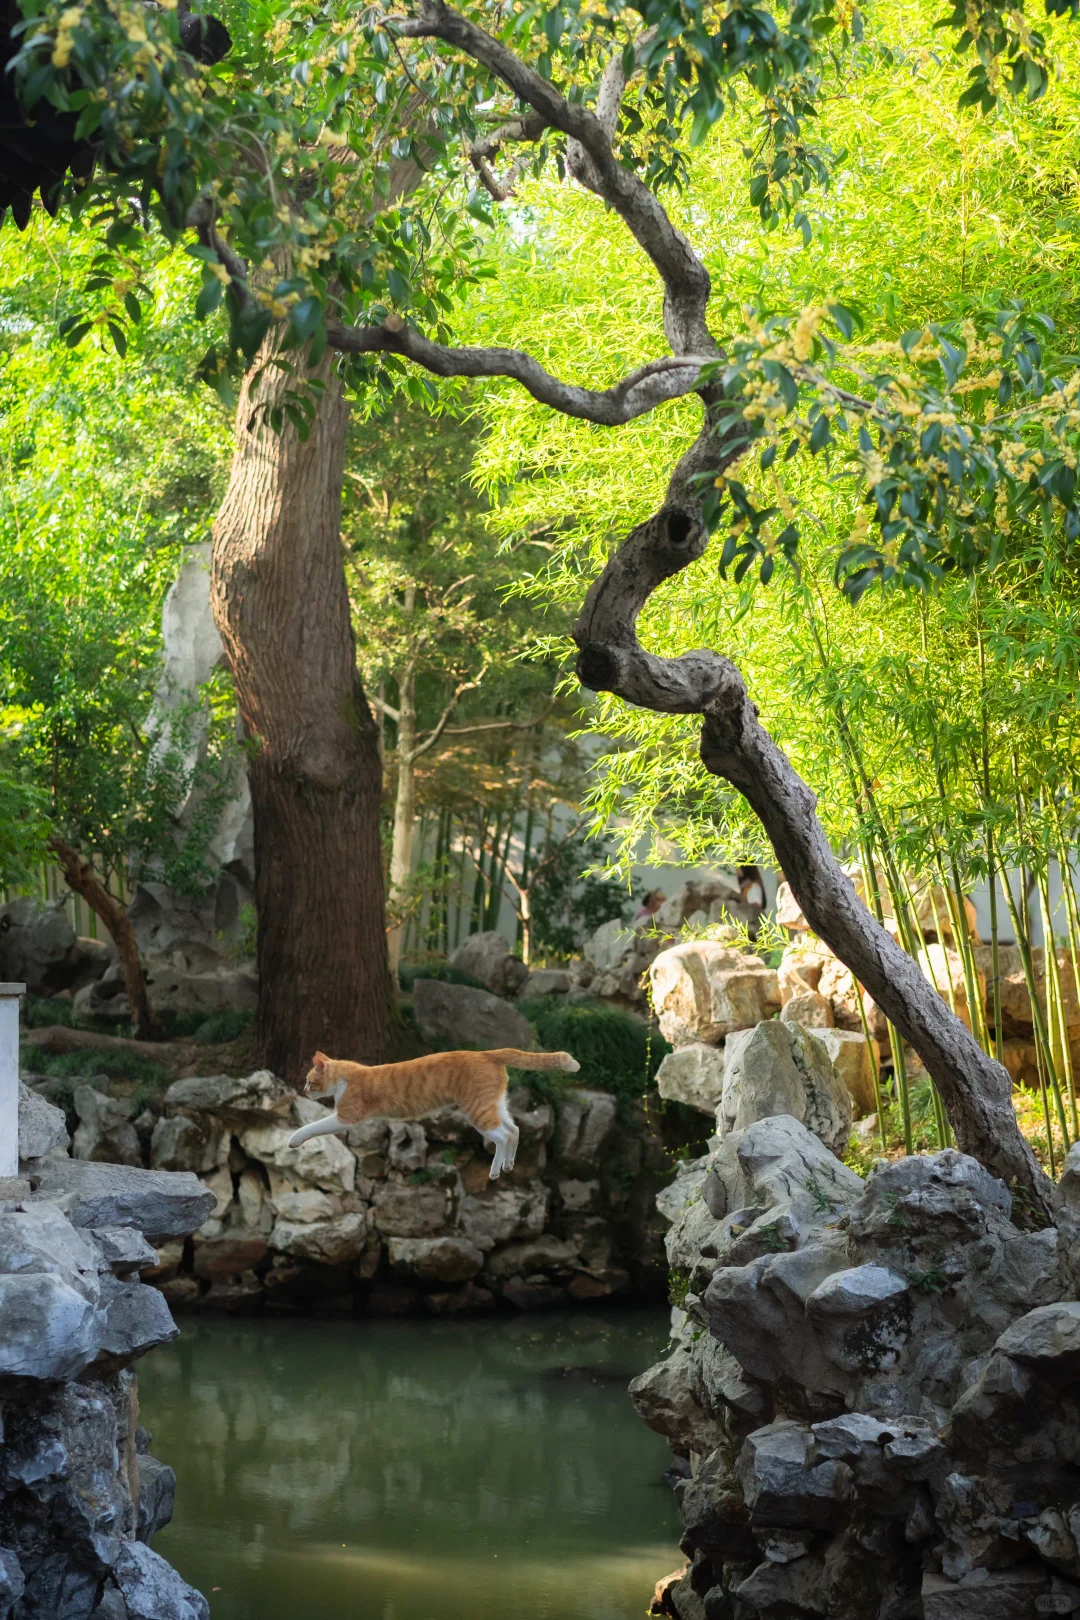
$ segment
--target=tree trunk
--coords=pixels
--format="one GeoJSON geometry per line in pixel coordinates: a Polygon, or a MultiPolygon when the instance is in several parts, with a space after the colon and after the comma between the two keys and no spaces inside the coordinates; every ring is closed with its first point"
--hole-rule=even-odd
{"type": "Polygon", "coordinates": [[[116,946],[130,1008],[138,1040],[162,1040],[164,1035],[160,1021],[150,1002],[134,932],[125,906],[111,895],[94,871],[91,864],[74,848],[58,837],[52,837],[48,844],[61,866],[68,886],[82,897],[104,924],[116,946]]]}
{"type": "MultiPolygon", "coordinates": [[[[416,727],[416,661],[410,657],[400,677],[396,751],[397,779],[390,868],[390,891],[392,904],[399,907],[406,897],[411,876],[415,827],[416,727]]],[[[388,947],[391,970],[396,973],[400,961],[404,932],[403,922],[388,931],[388,947]]],[[[405,592],[405,612],[411,614],[414,603],[414,586],[410,584],[405,592]]]]}
{"type": "Polygon", "coordinates": [[[381,772],[377,731],[357,673],[340,539],[341,490],[348,411],[328,355],[311,374],[326,386],[306,443],[288,421],[279,435],[272,433],[261,408],[280,402],[299,382],[271,364],[276,338],[271,337],[246,381],[238,410],[237,446],[227,493],[213,533],[212,600],[251,753],[248,767],[254,822],[259,998],[254,1034],[256,1061],[297,1084],[318,1047],[336,1057],[378,1063],[395,1056],[400,1035],[387,961],[380,825],[381,772]],[[249,432],[248,423],[256,406],[261,413],[249,432]]]}
{"type": "Polygon", "coordinates": [[[1052,1187],[1020,1130],[1011,1104],[1011,1083],[1005,1067],[983,1052],[965,1025],[949,1010],[912,959],[872,917],[832,853],[815,812],[816,798],[759,722],[739,671],[729,659],[704,649],[665,659],[647,652],[637,640],[636,619],[653,590],[704,553],[709,537],[701,518],[702,491],[744,449],[744,443],[713,436],[708,425],[674,472],[663,508],[630,533],[589,592],[573,634],[579,648],[578,673],[583,685],[662,712],[702,715],[701,757],[707,768],[741,791],[761,820],[784,873],[811,927],[858,979],[921,1058],[942,1096],[958,1146],[1002,1179],[1034,1215],[1050,1219],[1052,1187]]]}

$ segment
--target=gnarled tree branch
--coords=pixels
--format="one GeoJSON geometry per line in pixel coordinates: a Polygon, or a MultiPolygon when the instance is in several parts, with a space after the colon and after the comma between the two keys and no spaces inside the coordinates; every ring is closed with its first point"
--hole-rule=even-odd
{"type": "Polygon", "coordinates": [[[1050,1219],[1052,1187],[1019,1129],[1010,1101],[1011,1083],[1005,1068],[987,1055],[922,974],[916,963],[866,909],[831,851],[817,816],[815,796],[761,724],[736,665],[713,651],[699,650],[674,658],[657,657],[640,646],[635,623],[650,595],[662,582],[703,554],[708,538],[700,514],[704,478],[721,472],[741,446],[711,437],[707,427],[673,474],[664,506],[628,536],[589,591],[573,635],[579,649],[578,674],[583,684],[659,712],[702,714],[701,757],[707,768],[740,791],[760,818],[787,879],[811,927],[868,990],[880,1008],[919,1055],[939,1089],[959,1148],[973,1155],[1050,1219]]]}
{"type": "Polygon", "coordinates": [[[702,367],[715,362],[710,354],[659,358],[639,368],[606,390],[593,390],[556,380],[532,355],[517,349],[470,347],[456,348],[433,343],[394,315],[378,326],[354,327],[335,322],[328,323],[329,346],[344,352],[361,353],[391,352],[404,356],[438,376],[509,377],[519,382],[536,399],[565,415],[607,426],[622,425],[656,408],[660,404],[696,391],[702,367]]]}

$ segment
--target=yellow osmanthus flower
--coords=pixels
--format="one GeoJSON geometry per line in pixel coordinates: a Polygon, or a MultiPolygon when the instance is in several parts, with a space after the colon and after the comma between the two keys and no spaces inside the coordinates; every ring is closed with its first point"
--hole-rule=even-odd
{"type": "Polygon", "coordinates": [[[65,9],[60,18],[51,58],[53,67],[62,68],[68,66],[74,42],[74,31],[83,17],[83,9],[80,5],[65,9]]]}

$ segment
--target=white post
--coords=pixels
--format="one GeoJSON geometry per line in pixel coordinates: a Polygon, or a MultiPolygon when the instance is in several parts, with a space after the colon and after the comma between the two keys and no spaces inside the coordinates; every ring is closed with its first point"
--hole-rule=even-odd
{"type": "Polygon", "coordinates": [[[18,1014],[20,999],[27,987],[20,983],[0,983],[0,1179],[15,1178],[18,1174],[19,1036],[18,1014]]]}

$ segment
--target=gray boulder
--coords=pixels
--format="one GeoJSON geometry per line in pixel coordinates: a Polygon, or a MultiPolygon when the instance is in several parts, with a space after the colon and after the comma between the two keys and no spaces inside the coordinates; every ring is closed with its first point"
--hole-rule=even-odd
{"type": "Polygon", "coordinates": [[[15,1552],[7,1548],[0,1548],[0,1620],[8,1620],[14,1606],[22,1596],[25,1589],[25,1581],[19,1560],[15,1552]]]}
{"type": "Polygon", "coordinates": [[[389,1241],[389,1261],[392,1269],[424,1285],[452,1284],[468,1280],[480,1270],[484,1262],[484,1253],[471,1243],[460,1238],[446,1237],[431,1239],[394,1237],[389,1241]]]}
{"type": "Polygon", "coordinates": [[[212,1212],[217,1200],[194,1175],[169,1173],[122,1166],[70,1160],[44,1164],[38,1177],[38,1195],[62,1205],[76,1228],[127,1226],[138,1228],[153,1244],[185,1236],[195,1231],[212,1212]]]}
{"type": "Polygon", "coordinates": [[[18,1131],[19,1135],[18,1154],[20,1161],[29,1161],[43,1158],[55,1149],[65,1149],[70,1143],[64,1113],[19,1080],[18,1131]]]}
{"type": "Polygon", "coordinates": [[[607,1092],[582,1088],[567,1089],[560,1099],[554,1141],[557,1158],[564,1169],[585,1174],[601,1165],[604,1149],[616,1123],[618,1108],[616,1097],[607,1092]]]}
{"type": "Polygon", "coordinates": [[[701,940],[675,945],[657,955],[650,968],[653,1001],[662,1035],[676,1047],[699,1041],[712,1045],[733,1031],[751,1028],[780,1010],[780,996],[777,975],[759,958],[720,941],[701,940]]]}
{"type": "Polygon", "coordinates": [[[72,1143],[72,1153],[76,1159],[104,1163],[134,1166],[142,1165],[142,1148],[132,1122],[134,1108],[130,1101],[114,1099],[88,1085],[79,1085],[74,1088],[73,1098],[75,1111],[79,1121],[72,1143]]]}
{"type": "Polygon", "coordinates": [[[668,1053],[661,1063],[656,1075],[658,1091],[662,1097],[683,1103],[713,1117],[723,1097],[725,1054],[719,1047],[696,1042],[668,1053]]]}
{"type": "Polygon", "coordinates": [[[113,1567],[113,1576],[125,1602],[130,1620],[209,1620],[210,1608],[206,1598],[185,1582],[163,1558],[141,1542],[133,1541],[123,1545],[113,1567]]]}
{"type": "Polygon", "coordinates": [[[524,1000],[533,998],[568,994],[571,988],[570,973],[561,969],[539,969],[530,971],[527,978],[518,993],[519,999],[524,1000]]]}
{"type": "Polygon", "coordinates": [[[331,1265],[349,1264],[363,1256],[371,1241],[367,1212],[354,1212],[332,1220],[294,1222],[278,1219],[268,1240],[271,1250],[301,1259],[331,1265]]]}
{"type": "Polygon", "coordinates": [[[181,1113],[207,1113],[241,1120],[246,1123],[253,1119],[263,1119],[268,1115],[286,1117],[297,1093],[268,1070],[258,1070],[245,1077],[222,1075],[188,1078],[173,1082],[165,1092],[164,1105],[166,1116],[181,1113]]]}
{"type": "Polygon", "coordinates": [[[529,970],[522,960],[513,954],[509,941],[497,931],[488,931],[471,935],[455,950],[450,959],[451,967],[476,979],[493,994],[505,997],[515,996],[521,991],[529,977],[529,970]]]}
{"type": "Polygon", "coordinates": [[[846,1087],[838,1079],[826,1049],[815,1037],[799,1025],[773,1019],[758,1024],[755,1028],[732,1034],[727,1040],[722,1102],[716,1116],[721,1137],[772,1116],[790,1114],[837,1154],[846,1146],[852,1122],[852,1102],[846,1087]]]}
{"type": "Polygon", "coordinates": [[[413,988],[413,1008],[420,1034],[427,1041],[442,1043],[451,1047],[487,1050],[507,1047],[528,1051],[535,1049],[535,1040],[531,1027],[520,1011],[495,995],[487,991],[432,979],[416,979],[413,988]]]}
{"type": "Polygon", "coordinates": [[[0,980],[25,984],[30,995],[51,996],[68,987],[77,972],[79,963],[75,932],[67,918],[63,900],[43,904],[31,898],[20,898],[0,906],[0,980]]]}
{"type": "Polygon", "coordinates": [[[149,1544],[155,1534],[171,1521],[174,1511],[176,1480],[174,1469],[145,1452],[138,1456],[139,1488],[137,1514],[137,1540],[149,1544]]]}
{"type": "Polygon", "coordinates": [[[179,1114],[159,1117],[154,1123],[150,1146],[150,1164],[152,1169],[163,1171],[205,1173],[215,1169],[223,1142],[224,1131],[216,1121],[179,1114]]]}

